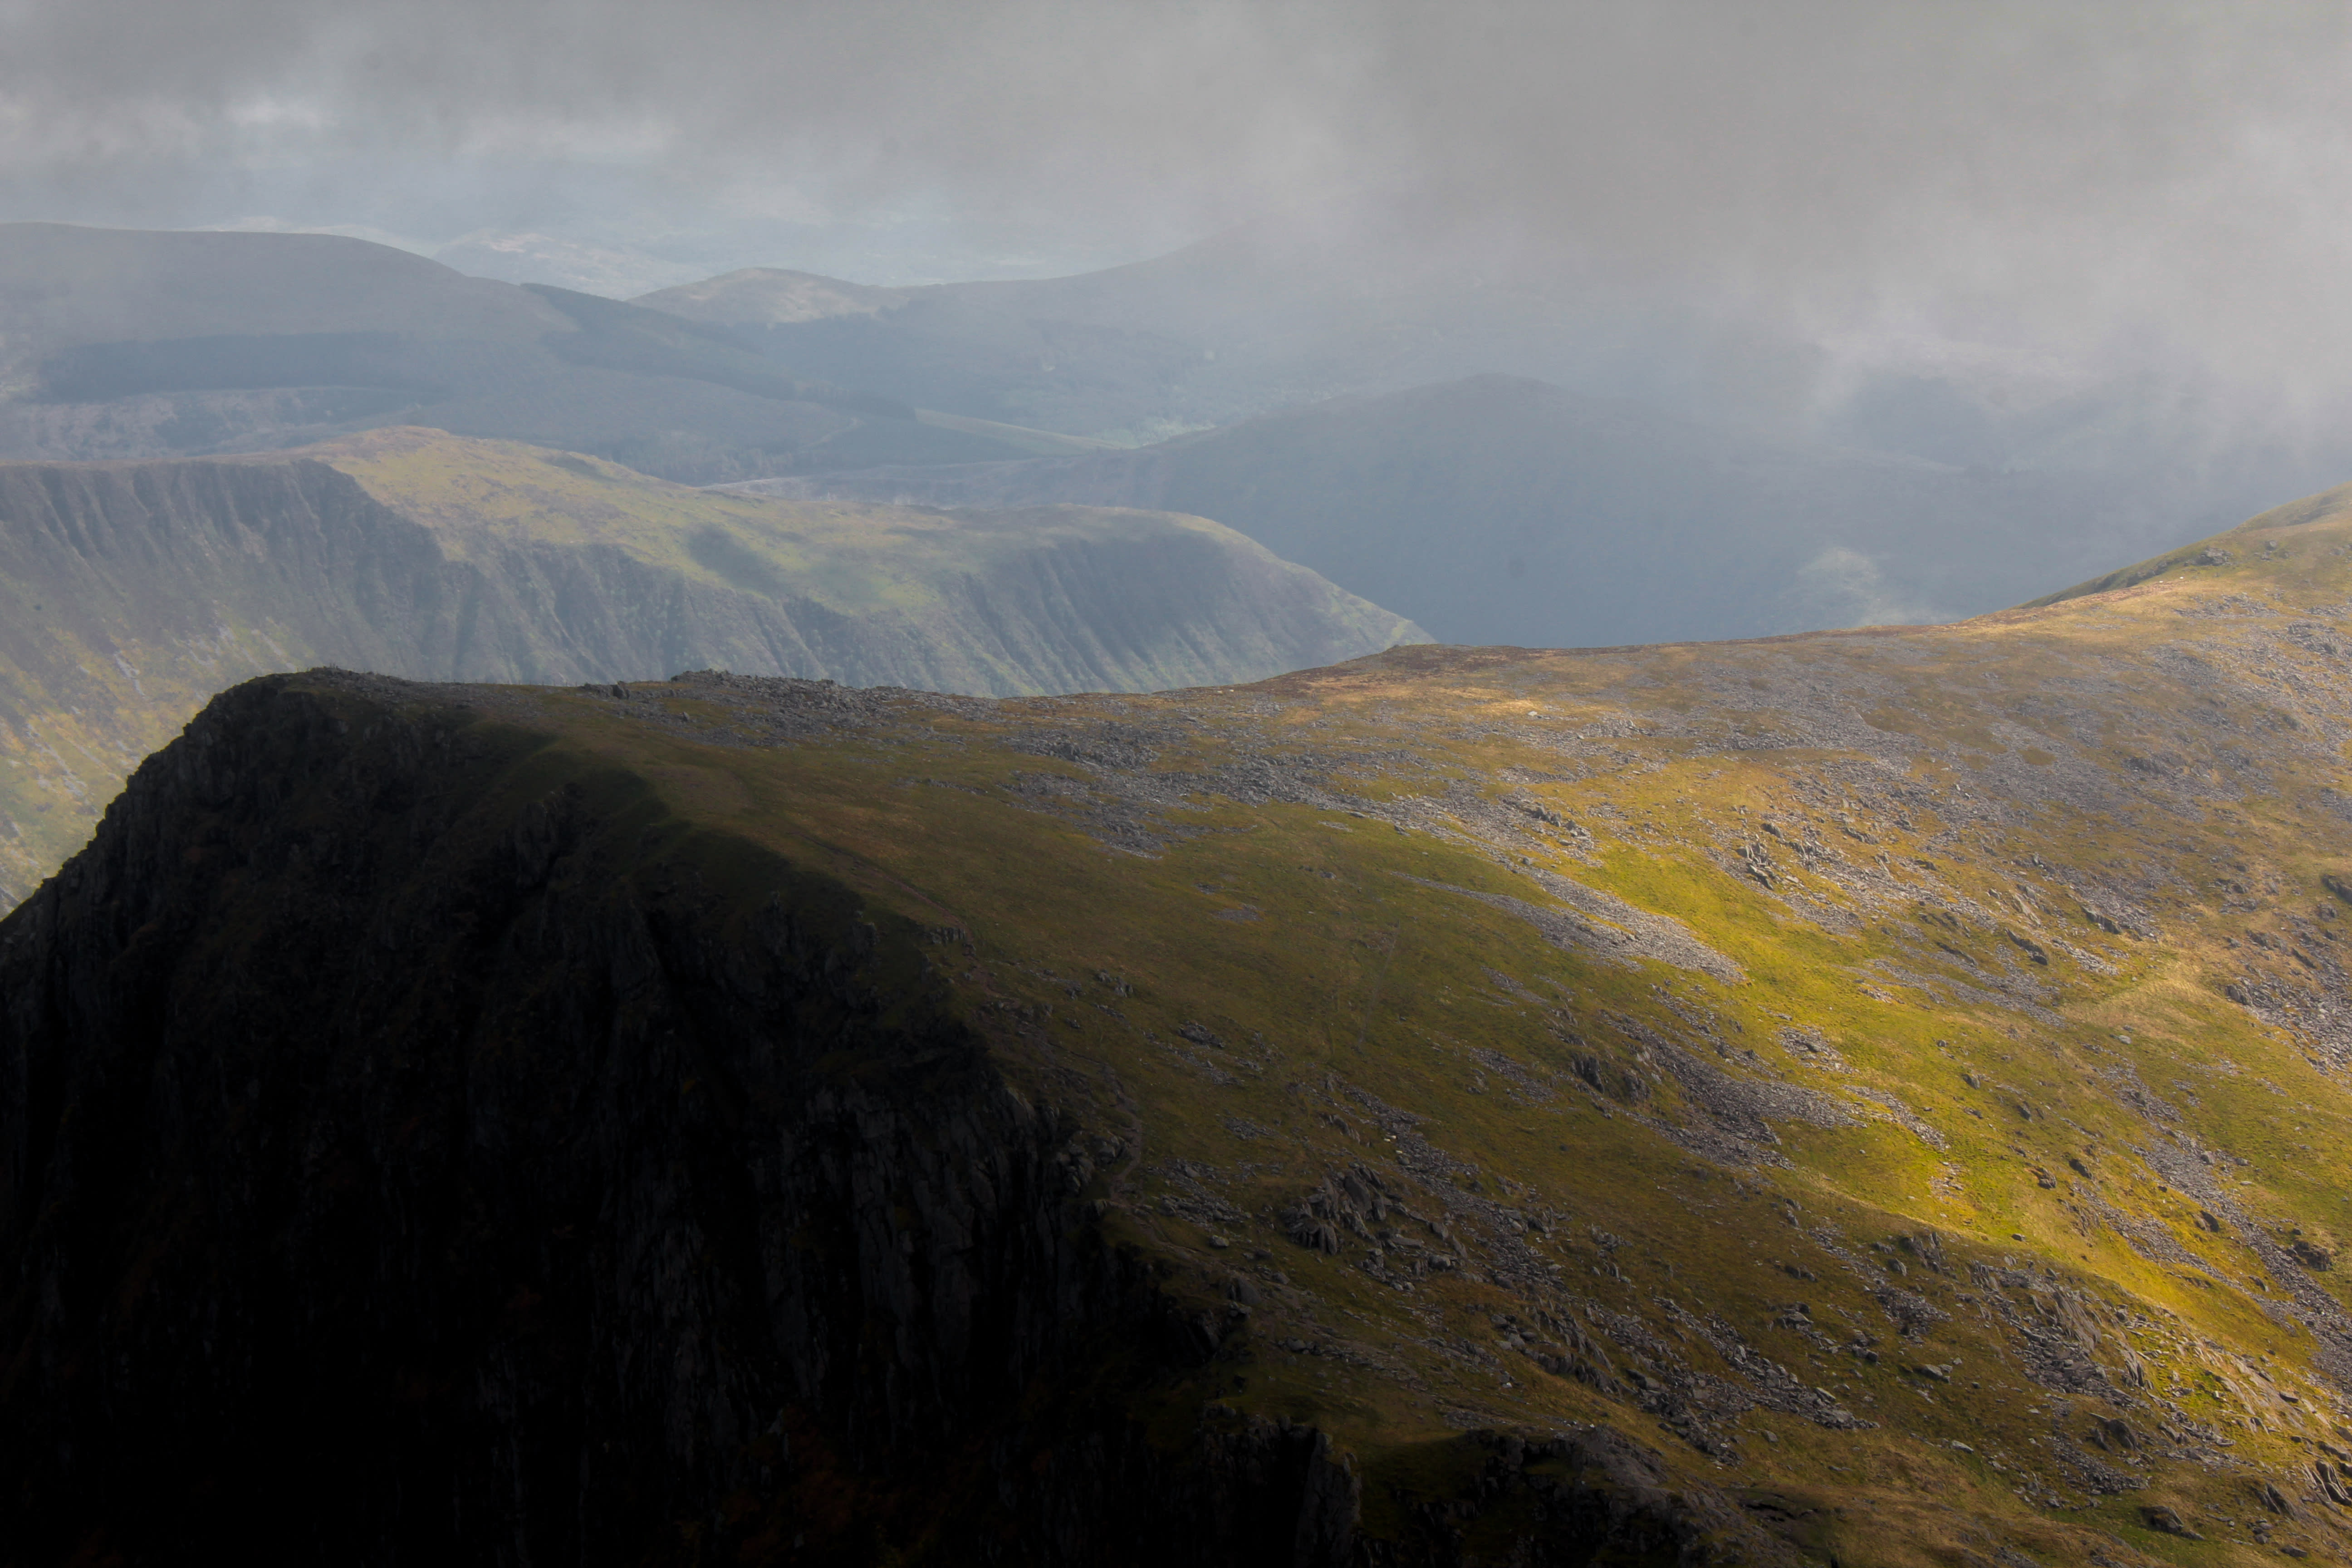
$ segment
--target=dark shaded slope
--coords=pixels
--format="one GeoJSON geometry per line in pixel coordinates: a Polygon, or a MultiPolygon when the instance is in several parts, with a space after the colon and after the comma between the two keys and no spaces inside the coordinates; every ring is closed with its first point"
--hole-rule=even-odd
{"type": "MultiPolygon", "coordinates": [[[[360,1560],[375,1563],[848,1563],[1452,1564],[1488,1513],[1529,1568],[1587,1563],[1605,1545],[1695,1563],[1713,1541],[1759,1541],[1707,1491],[1676,1491],[1658,1460],[1607,1429],[1439,1446],[1430,1470],[1462,1490],[1392,1518],[1360,1550],[1360,1479],[1317,1431],[1199,1403],[1249,1311],[1098,1234],[1087,1173],[1120,1145],[1005,1078],[996,1047],[1038,1033],[1025,1010],[965,1022],[944,976],[971,959],[970,933],[894,914],[821,867],[680,819],[657,785],[538,725],[518,699],[317,677],[260,680],[225,697],[135,777],[90,849],[0,930],[0,1563],[360,1560]]],[[[784,695],[816,731],[858,703],[806,688],[784,695]]]]}
{"type": "Polygon", "coordinates": [[[898,469],[780,482],[779,492],[901,498],[941,505],[997,506],[1052,500],[1170,508],[1214,518],[1421,622],[1444,641],[1534,646],[1599,646],[1776,634],[1822,626],[1945,619],[1997,608],[2128,551],[2146,523],[2126,494],[2083,479],[1954,470],[1914,460],[1785,446],[1512,377],[1483,376],[1375,398],[1331,402],[1127,453],[932,471],[898,469]]]}
{"type": "Polygon", "coordinates": [[[55,1561],[78,1546],[147,1558],[236,1540],[257,1558],[625,1563],[656,1555],[793,1449],[887,1489],[944,1458],[1087,1336],[1132,1329],[1149,1307],[1137,1280],[1064,1215],[1051,1155],[1066,1132],[1010,1094],[927,983],[921,936],[820,877],[682,836],[633,781],[546,765],[530,734],[265,682],[229,698],[135,781],[96,849],[6,930],[6,1102],[13,1111],[0,1245],[13,1261],[5,1342],[42,1352],[7,1380],[8,1562],[55,1561]]]}
{"type": "Polygon", "coordinates": [[[241,689],[141,774],[89,852],[0,929],[0,1550],[406,1560],[1447,1564],[1840,1561],[1896,1567],[2342,1558],[2352,1509],[2341,1444],[2351,1421],[2352,1034],[2343,757],[2352,721],[2352,513],[2336,496],[2273,514],[2132,586],[1962,624],[1628,650],[1404,649],[1244,688],[992,701],[708,674],[637,686],[431,692],[326,674],[241,689]]]}

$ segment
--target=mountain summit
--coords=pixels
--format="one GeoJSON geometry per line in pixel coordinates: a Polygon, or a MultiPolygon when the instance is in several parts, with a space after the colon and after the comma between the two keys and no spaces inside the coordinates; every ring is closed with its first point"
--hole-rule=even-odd
{"type": "Polygon", "coordinates": [[[2352,732],[2352,498],[2338,492],[2029,608],[1956,625],[1585,653],[1413,647],[1256,684],[1171,693],[990,700],[712,675],[583,689],[425,686],[321,671],[238,687],[136,774],[89,847],[0,929],[0,1247],[21,1264],[0,1289],[0,1536],[25,1560],[171,1552],[426,1562],[507,1550],[541,1561],[1279,1563],[2216,1562],[2341,1554],[2352,1494],[2352,1320],[2344,1294],[2348,860],[2341,751],[2352,732]]]}

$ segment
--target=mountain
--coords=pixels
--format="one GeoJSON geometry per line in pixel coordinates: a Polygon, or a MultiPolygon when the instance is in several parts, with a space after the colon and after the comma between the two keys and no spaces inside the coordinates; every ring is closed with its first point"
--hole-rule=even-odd
{"type": "Polygon", "coordinates": [[[1245,680],[1420,639],[1426,634],[1210,521],[1151,512],[1053,506],[971,517],[862,505],[792,503],[696,491],[579,456],[398,427],[269,457],[98,465],[0,464],[0,907],[12,905],[78,846],[139,758],[171,737],[214,692],[262,672],[331,663],[417,678],[564,683],[650,679],[695,667],[986,694],[1150,689],[1245,680]]]}
{"type": "MultiPolygon", "coordinates": [[[[1693,425],[1746,430],[1829,461],[1843,447],[1984,474],[2038,474],[2142,519],[2137,539],[2093,541],[2118,560],[2202,534],[2352,471],[2343,420],[2292,411],[2271,387],[2228,384],[2200,364],[2145,357],[2072,360],[2015,342],[1863,331],[1822,338],[1742,310],[1686,278],[1623,276],[1575,247],[1506,233],[1434,196],[1369,192],[1248,223],[1162,257],[1072,277],[956,283],[889,290],[753,268],[641,296],[637,302],[693,320],[806,375],[870,389],[922,406],[1136,446],[1340,397],[1373,398],[1486,374],[1535,379],[1601,402],[1636,404],[1693,425]]],[[[1677,493],[1672,473],[1656,476],[1661,502],[1677,493]]]]}
{"type": "Polygon", "coordinates": [[[2120,556],[2176,542],[2162,512],[2130,486],[2056,474],[1972,472],[1916,459],[1801,446],[1673,418],[1635,404],[1601,401],[1524,378],[1486,375],[1380,396],[1335,400],[1128,452],[963,467],[894,468],[751,484],[751,492],[900,499],[944,506],[992,507],[1054,500],[1171,509],[1215,518],[1364,595],[1398,607],[1447,642],[1585,646],[1772,635],[1824,626],[1956,618],[2020,602],[2053,581],[2088,574],[2120,556]]]}
{"type": "Polygon", "coordinates": [[[96,460],[276,449],[400,423],[589,452],[675,479],[699,482],[876,463],[965,461],[1092,449],[1097,444],[1041,431],[994,429],[956,414],[931,416],[902,401],[799,375],[719,332],[664,313],[562,289],[477,279],[403,250],[338,236],[251,233],[163,233],[0,224],[0,458],[96,460]]]}
{"type": "Polygon", "coordinates": [[[1454,233],[1440,215],[1409,203],[1364,210],[1320,207],[1245,224],[1159,258],[1066,278],[944,283],[885,291],[758,268],[638,296],[635,302],[735,333],[740,342],[812,374],[845,380],[927,406],[1076,434],[1119,437],[1219,424],[1338,395],[1371,395],[1486,371],[1558,376],[1571,366],[1597,374],[1613,394],[1656,400],[1710,384],[1746,386],[1758,374],[1731,362],[1771,353],[1743,344],[1692,342],[1692,328],[1585,285],[1571,260],[1549,255],[1539,284],[1515,276],[1488,235],[1454,233]]]}
{"type": "Polygon", "coordinates": [[[549,284],[610,298],[620,298],[668,285],[691,283],[706,269],[651,254],[634,245],[569,238],[538,232],[492,228],[471,232],[436,248],[431,258],[471,277],[549,284]]]}
{"type": "Polygon", "coordinates": [[[711,675],[592,689],[425,686],[320,671],[237,687],[134,775],[89,847],[0,928],[0,1552],[16,1563],[203,1556],[418,1561],[1407,1564],[2227,1563],[2343,1556],[2352,1488],[2346,1140],[2352,1107],[2342,748],[2352,727],[2352,489],[2024,608],[1958,625],[1587,652],[1416,647],[1230,689],[994,701],[711,675]]]}
{"type": "MultiPolygon", "coordinates": [[[[946,411],[1079,435],[1113,437],[1123,445],[1343,394],[1386,390],[1445,375],[1528,366],[1532,343],[1557,350],[1562,334],[1589,349],[1588,334],[1555,304],[1522,290],[1465,286],[1452,260],[1407,260],[1421,253],[1386,226],[1372,234],[1339,231],[1311,219],[1247,225],[1160,258],[1069,278],[946,283],[885,290],[781,269],[752,268],[639,296],[634,302],[722,331],[772,359],[946,411]]],[[[1536,350],[1533,363],[1549,365],[1559,356],[1536,350]]]]}
{"type": "Polygon", "coordinates": [[[785,325],[851,316],[874,316],[919,297],[919,289],[873,287],[783,268],[751,268],[640,295],[630,302],[711,326],[785,325]]]}

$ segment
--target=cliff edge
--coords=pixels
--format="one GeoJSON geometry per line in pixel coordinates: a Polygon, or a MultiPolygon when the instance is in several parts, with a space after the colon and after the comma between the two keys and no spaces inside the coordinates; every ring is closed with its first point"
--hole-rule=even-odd
{"type": "MultiPolygon", "coordinates": [[[[0,1562],[357,1559],[373,1563],[1455,1563],[1454,1526],[1501,1509],[1552,1519],[1511,1562],[1580,1563],[1605,1541],[1711,1561],[1706,1542],[1753,1533],[1720,1498],[1675,1484],[1654,1454],[1601,1426],[1528,1439],[1490,1433],[1447,1447],[1446,1507],[1366,1542],[1357,1468],[1318,1427],[1218,1403],[1249,1341],[1247,1291],[1105,1232],[1090,1172],[1131,1155],[1090,1092],[1038,1074],[1031,1009],[974,1009],[948,979],[974,957],[971,931],[908,917],[836,871],[698,821],[722,781],[625,765],[545,722],[530,695],[325,674],[261,679],[226,694],[133,777],[90,846],[0,928],[0,1562]]],[[[809,726],[866,699],[786,684],[809,726]]]]}

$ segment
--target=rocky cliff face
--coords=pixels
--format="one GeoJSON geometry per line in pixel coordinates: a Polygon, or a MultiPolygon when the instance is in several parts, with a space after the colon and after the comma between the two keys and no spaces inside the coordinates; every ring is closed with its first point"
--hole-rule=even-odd
{"type": "Polygon", "coordinates": [[[1248,1307],[1103,1232],[1086,1184],[1119,1142],[1012,1078],[945,976],[970,961],[969,932],[892,913],[822,868],[681,819],[642,774],[569,751],[509,700],[320,677],[257,680],[223,697],[132,779],[92,844],[0,929],[0,1562],[352,1559],[368,1563],[1584,1563],[1607,1542],[1662,1563],[1775,1550],[1731,1509],[1606,1428],[1454,1445],[1444,1486],[1398,1493],[1374,1531],[1353,1464],[1312,1426],[1205,1402],[1248,1339],[1248,1307]]]}
{"type": "Polygon", "coordinates": [[[703,667],[978,693],[1148,689],[1254,679],[1419,638],[1417,629],[1214,525],[1158,514],[1053,508],[967,521],[887,508],[829,508],[707,497],[587,459],[416,432],[393,432],[288,458],[76,466],[0,463],[0,908],[12,902],[79,843],[121,778],[215,692],[252,675],[324,663],[415,678],[562,683],[652,679],[703,667]]]}

